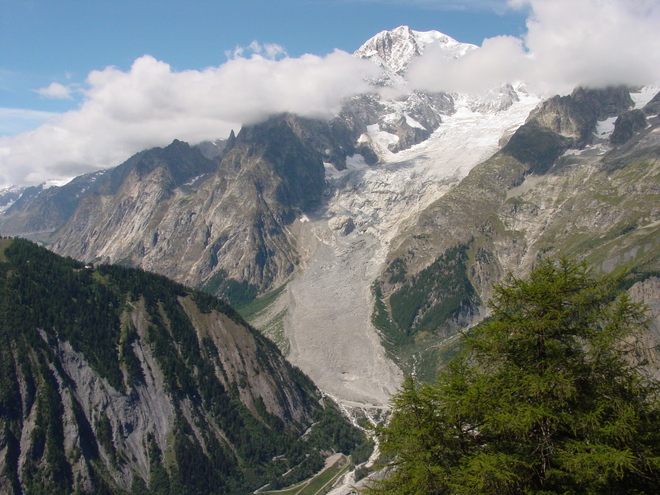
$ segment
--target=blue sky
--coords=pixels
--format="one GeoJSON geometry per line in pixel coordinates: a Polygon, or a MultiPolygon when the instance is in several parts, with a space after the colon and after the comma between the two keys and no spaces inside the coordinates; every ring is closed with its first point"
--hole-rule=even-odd
{"type": "MultiPolygon", "coordinates": [[[[470,2],[318,0],[197,0],[0,0],[0,107],[51,112],[61,112],[75,107],[80,98],[58,99],[40,96],[35,90],[56,82],[64,85],[83,84],[89,72],[111,66],[127,71],[135,59],[146,54],[169,64],[176,71],[217,66],[227,61],[226,52],[255,41],[281,45],[290,57],[298,57],[306,53],[325,55],[336,49],[352,52],[377,32],[406,24],[418,31],[439,30],[463,42],[479,44],[486,38],[503,34],[519,35],[524,31],[525,19],[524,11],[506,8],[504,1],[474,1],[470,2]]],[[[31,125],[29,120],[21,126],[17,122],[15,131],[31,125]]],[[[14,129],[4,128],[0,133],[11,134],[14,129]]]]}
{"type": "Polygon", "coordinates": [[[598,87],[615,84],[641,85],[660,84],[660,0],[112,0],[0,0],[0,186],[37,184],[47,179],[62,179],[119,164],[135,152],[181,139],[192,143],[226,137],[231,131],[276,113],[291,112],[315,118],[328,118],[337,113],[342,101],[358,92],[374,91],[364,81],[374,75],[375,65],[350,55],[376,33],[406,24],[416,31],[436,30],[480,48],[457,60],[444,58],[440,50],[427,50],[409,69],[403,91],[416,90],[473,93],[520,81],[539,97],[567,93],[579,85],[598,87]]]}

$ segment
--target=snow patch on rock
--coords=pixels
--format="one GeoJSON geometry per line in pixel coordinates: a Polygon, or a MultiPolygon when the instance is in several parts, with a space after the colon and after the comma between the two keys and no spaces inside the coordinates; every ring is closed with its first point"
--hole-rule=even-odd
{"type": "Polygon", "coordinates": [[[660,92],[660,85],[650,85],[642,88],[636,92],[631,92],[631,97],[635,104],[634,108],[638,109],[642,108],[653,99],[654,96],[660,92]]]}
{"type": "Polygon", "coordinates": [[[595,133],[597,137],[604,139],[609,139],[609,138],[614,130],[614,125],[618,117],[613,117],[600,121],[599,120],[595,133]]]}

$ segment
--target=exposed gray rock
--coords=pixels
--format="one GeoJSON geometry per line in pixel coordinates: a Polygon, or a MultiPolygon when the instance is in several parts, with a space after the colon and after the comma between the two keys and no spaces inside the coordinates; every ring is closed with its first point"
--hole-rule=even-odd
{"type": "Polygon", "coordinates": [[[645,114],[649,117],[657,116],[660,115],[660,91],[644,106],[643,110],[645,114]]]}
{"type": "MultiPolygon", "coordinates": [[[[206,176],[200,184],[186,184],[184,177],[172,183],[170,166],[151,161],[145,163],[141,155],[114,192],[85,196],[75,214],[57,234],[54,248],[57,252],[88,261],[122,263],[137,266],[160,273],[194,286],[207,282],[215,275],[223,280],[229,278],[250,283],[261,289],[282,283],[294,269],[297,258],[295,243],[285,229],[300,213],[314,207],[319,203],[324,186],[324,169],[320,154],[305,141],[306,128],[295,116],[281,116],[259,125],[243,129],[223,157],[214,174],[206,176]]],[[[186,173],[188,181],[197,172],[186,173]]]]}
{"type": "Polygon", "coordinates": [[[328,221],[328,226],[333,230],[338,231],[342,235],[349,235],[355,228],[354,220],[350,217],[345,215],[340,216],[334,217],[328,221]]]}
{"type": "Polygon", "coordinates": [[[575,147],[581,148],[592,142],[594,130],[598,121],[615,116],[632,108],[633,104],[629,89],[621,87],[598,90],[577,89],[569,96],[556,96],[546,101],[530,114],[529,121],[534,120],[538,121],[540,125],[572,140],[575,147]]]}
{"type": "Polygon", "coordinates": [[[615,127],[610,138],[610,143],[614,145],[620,145],[626,143],[636,133],[643,129],[647,126],[647,122],[644,111],[637,109],[636,109],[620,114],[615,122],[615,127]]]}

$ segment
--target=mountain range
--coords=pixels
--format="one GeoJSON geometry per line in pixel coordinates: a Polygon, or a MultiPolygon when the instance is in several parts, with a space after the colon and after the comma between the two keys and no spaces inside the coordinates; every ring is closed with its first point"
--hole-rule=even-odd
{"type": "MultiPolygon", "coordinates": [[[[456,349],[457,334],[486,317],[490,288],[510,274],[525,275],[541,258],[565,256],[585,260],[604,272],[626,267],[625,288],[659,312],[659,213],[660,88],[578,88],[570,95],[541,98],[521,83],[504,85],[476,95],[408,91],[404,76],[411,62],[431,45],[455,59],[477,48],[435,32],[420,33],[403,26],[377,35],[355,52],[355,56],[371,60],[383,70],[372,82],[373,92],[348,99],[337,116],[325,122],[285,113],[243,128],[226,139],[192,146],[181,141],[138,153],[117,167],[77,177],[65,185],[7,191],[1,199],[0,234],[32,238],[57,253],[89,263],[112,263],[151,271],[224,298],[269,338],[324,391],[348,406],[384,407],[406,372],[428,380],[456,349]]],[[[648,338],[652,349],[660,335],[656,318],[648,338]]],[[[649,363],[657,363],[657,356],[650,350],[649,363]]]]}

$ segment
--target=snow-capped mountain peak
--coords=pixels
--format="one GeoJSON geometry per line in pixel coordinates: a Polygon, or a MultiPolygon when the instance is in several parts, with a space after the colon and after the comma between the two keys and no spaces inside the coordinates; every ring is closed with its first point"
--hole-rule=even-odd
{"type": "Polygon", "coordinates": [[[478,48],[474,45],[460,42],[438,31],[421,32],[412,30],[407,26],[400,26],[392,30],[380,32],[370,39],[354,52],[355,57],[370,59],[383,68],[399,74],[404,71],[415,57],[422,55],[427,47],[432,44],[440,46],[442,51],[450,58],[459,58],[469,51],[478,48]]]}
{"type": "Polygon", "coordinates": [[[0,214],[10,208],[21,195],[25,189],[25,187],[13,185],[6,187],[0,187],[0,214]]]}

